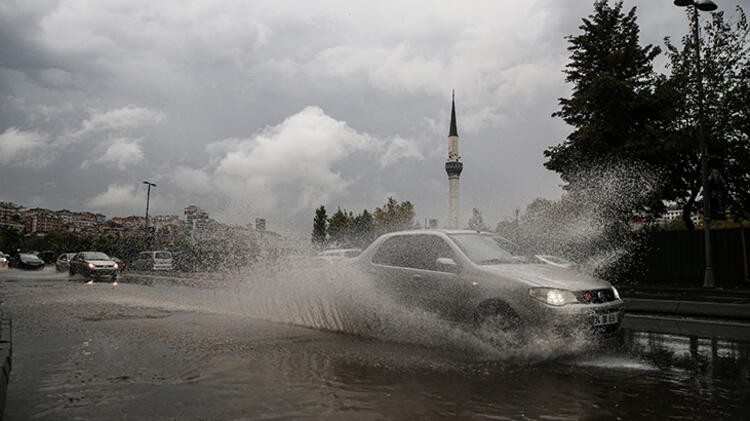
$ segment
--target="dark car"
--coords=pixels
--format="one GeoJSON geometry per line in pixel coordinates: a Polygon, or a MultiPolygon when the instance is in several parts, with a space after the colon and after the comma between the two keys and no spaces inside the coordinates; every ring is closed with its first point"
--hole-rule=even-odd
{"type": "Polygon", "coordinates": [[[340,275],[346,278],[357,277],[370,279],[377,289],[408,308],[420,308],[448,320],[467,323],[480,331],[490,330],[515,331],[528,328],[561,333],[597,332],[610,334],[618,330],[623,319],[624,304],[615,288],[607,282],[588,275],[550,256],[529,254],[521,255],[512,252],[507,241],[493,234],[473,231],[445,230],[421,230],[390,233],[380,237],[359,256],[341,265],[340,275]]]}
{"type": "Polygon", "coordinates": [[[72,276],[78,274],[91,278],[97,278],[108,277],[113,280],[116,279],[118,271],[118,264],[112,260],[109,256],[102,252],[88,251],[76,254],[70,262],[69,273],[72,276]]]}
{"type": "Polygon", "coordinates": [[[9,262],[9,267],[14,268],[30,270],[39,270],[43,269],[45,265],[44,261],[34,254],[28,253],[18,253],[10,257],[9,262]]]}
{"type": "Polygon", "coordinates": [[[35,254],[47,264],[50,264],[55,263],[58,256],[58,255],[55,251],[49,250],[45,250],[35,254]]]}

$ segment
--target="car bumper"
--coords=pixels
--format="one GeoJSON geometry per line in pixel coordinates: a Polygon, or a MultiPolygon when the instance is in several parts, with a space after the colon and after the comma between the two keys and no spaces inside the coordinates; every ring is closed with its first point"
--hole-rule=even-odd
{"type": "Polygon", "coordinates": [[[557,307],[545,304],[540,302],[535,310],[536,318],[542,325],[550,327],[555,331],[562,333],[592,333],[608,335],[618,331],[624,318],[624,303],[619,299],[608,303],[596,304],[575,304],[557,307]]]}
{"type": "Polygon", "coordinates": [[[87,276],[98,278],[105,277],[115,277],[117,274],[117,269],[89,269],[84,272],[87,276]]]}

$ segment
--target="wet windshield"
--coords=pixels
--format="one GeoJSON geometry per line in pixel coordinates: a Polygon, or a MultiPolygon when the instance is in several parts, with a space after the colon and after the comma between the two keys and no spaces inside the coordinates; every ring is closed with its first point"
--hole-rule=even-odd
{"type": "Polygon", "coordinates": [[[449,235],[470,260],[477,264],[486,265],[516,263],[523,263],[526,259],[520,256],[515,256],[511,251],[511,243],[504,239],[495,236],[472,233],[454,234],[449,235]]]}
{"type": "Polygon", "coordinates": [[[110,260],[108,256],[106,254],[99,252],[88,252],[84,253],[84,259],[89,260],[110,260]]]}
{"type": "Polygon", "coordinates": [[[479,265],[514,264],[537,264],[542,263],[567,268],[572,268],[577,267],[575,263],[562,257],[544,254],[538,254],[527,251],[522,251],[520,247],[512,242],[500,236],[475,233],[449,234],[450,236],[470,260],[479,265]]]}

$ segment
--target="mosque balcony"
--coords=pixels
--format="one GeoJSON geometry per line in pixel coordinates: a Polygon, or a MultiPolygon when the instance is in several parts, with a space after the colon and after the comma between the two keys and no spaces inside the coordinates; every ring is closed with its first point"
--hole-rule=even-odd
{"type": "Polygon", "coordinates": [[[463,164],[462,162],[454,161],[449,161],[445,163],[445,169],[448,176],[460,176],[461,173],[463,168],[463,164]]]}

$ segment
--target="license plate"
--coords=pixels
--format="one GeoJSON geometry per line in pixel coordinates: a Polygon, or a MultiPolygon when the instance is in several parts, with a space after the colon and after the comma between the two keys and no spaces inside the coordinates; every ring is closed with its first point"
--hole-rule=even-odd
{"type": "Polygon", "coordinates": [[[591,315],[591,325],[595,327],[595,326],[599,326],[615,324],[618,322],[618,313],[610,313],[608,314],[597,314],[591,315]]]}

